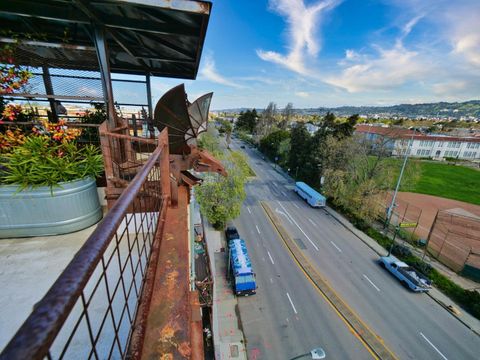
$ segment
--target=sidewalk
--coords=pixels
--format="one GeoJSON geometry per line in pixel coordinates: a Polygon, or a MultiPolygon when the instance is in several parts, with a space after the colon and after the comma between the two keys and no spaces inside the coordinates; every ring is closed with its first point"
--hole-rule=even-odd
{"type": "MultiPolygon", "coordinates": [[[[465,311],[457,304],[441,292],[433,287],[427,294],[435,301],[447,310],[453,316],[473,331],[480,336],[480,321],[465,311]]],[[[348,230],[361,240],[381,257],[387,255],[387,251],[373,239],[355,227],[342,215],[329,207],[325,207],[327,212],[348,230]]],[[[464,289],[480,291],[480,284],[459,275],[449,269],[445,266],[434,259],[429,258],[428,263],[442,274],[464,289]]],[[[292,187],[295,180],[279,167],[273,169],[285,178],[292,187]]],[[[412,248],[413,253],[421,258],[424,253],[415,248],[412,248]]]]}
{"type": "Polygon", "coordinates": [[[210,265],[212,276],[214,282],[213,295],[213,313],[212,326],[216,360],[232,359],[245,360],[247,359],[243,333],[239,326],[240,323],[237,300],[233,293],[231,288],[226,279],[227,265],[226,253],[221,250],[225,247],[221,232],[214,230],[211,225],[205,222],[204,226],[205,230],[205,235],[210,261],[210,265]]]}
{"type": "MultiPolygon", "coordinates": [[[[453,316],[478,335],[480,336],[480,321],[465,311],[444,294],[435,288],[432,288],[427,294],[435,301],[447,310],[453,316]],[[453,307],[459,310],[458,314],[454,311],[452,311],[452,307],[453,307]]],[[[354,227],[345,217],[329,207],[325,207],[327,212],[347,229],[355,235],[380,256],[384,256],[387,255],[387,251],[373,239],[354,227]]],[[[443,274],[449,277],[453,281],[466,289],[470,289],[465,285],[471,286],[472,281],[463,278],[455,274],[446,274],[445,269],[441,269],[439,265],[434,261],[430,262],[430,264],[443,274]]]]}

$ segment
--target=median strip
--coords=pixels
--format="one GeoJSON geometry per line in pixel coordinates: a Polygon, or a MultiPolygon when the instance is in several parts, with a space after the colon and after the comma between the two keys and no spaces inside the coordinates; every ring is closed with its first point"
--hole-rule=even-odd
{"type": "Polygon", "coordinates": [[[260,202],[263,208],[294,258],[305,273],[322,294],[324,297],[355,333],[360,340],[364,344],[374,357],[381,359],[398,359],[386,346],[381,338],[372,331],[340,297],[321,276],[312,264],[308,260],[282,225],[274,213],[265,202],[260,202]]]}

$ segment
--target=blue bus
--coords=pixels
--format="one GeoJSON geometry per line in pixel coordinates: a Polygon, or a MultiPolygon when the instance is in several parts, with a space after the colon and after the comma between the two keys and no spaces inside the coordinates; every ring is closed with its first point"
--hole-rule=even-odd
{"type": "Polygon", "coordinates": [[[326,198],[322,195],[303,182],[296,182],[295,188],[294,191],[310,205],[313,207],[324,207],[326,204],[326,198]]]}
{"type": "Polygon", "coordinates": [[[233,290],[236,295],[243,295],[247,296],[256,293],[257,286],[256,285],[255,274],[253,271],[250,259],[248,254],[246,245],[244,239],[233,239],[228,243],[229,253],[229,276],[232,282],[233,290]]]}

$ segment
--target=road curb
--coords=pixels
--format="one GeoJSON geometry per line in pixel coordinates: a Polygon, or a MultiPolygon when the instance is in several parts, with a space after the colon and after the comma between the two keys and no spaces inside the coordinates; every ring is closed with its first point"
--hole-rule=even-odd
{"type": "Polygon", "coordinates": [[[361,319],[335,291],[321,275],[318,271],[303,254],[286,230],[282,226],[275,215],[270,208],[265,202],[261,201],[261,205],[273,226],[277,231],[291,255],[303,272],[333,309],[370,353],[374,357],[380,359],[398,359],[395,355],[384,343],[382,339],[367,326],[361,319]]]}
{"type": "MultiPolygon", "coordinates": [[[[343,219],[339,219],[328,207],[324,207],[325,211],[336,220],[345,228],[354,235],[358,238],[378,255],[383,256],[386,254],[381,254],[378,250],[367,241],[360,236],[347,225],[345,224],[343,219]]],[[[444,302],[433,295],[429,292],[425,293],[446,310],[452,316],[477,335],[480,336],[480,331],[474,328],[458,316],[454,314],[444,302]]],[[[357,230],[360,231],[362,230],[357,230]]],[[[369,235],[364,235],[367,236],[369,235]]],[[[439,291],[441,290],[436,290],[439,291]]]]}
{"type": "Polygon", "coordinates": [[[445,309],[450,314],[461,323],[469,329],[478,336],[480,336],[480,331],[476,329],[471,327],[471,326],[458,316],[453,313],[445,303],[431,294],[432,293],[427,292],[426,294],[432,299],[445,309]]]}

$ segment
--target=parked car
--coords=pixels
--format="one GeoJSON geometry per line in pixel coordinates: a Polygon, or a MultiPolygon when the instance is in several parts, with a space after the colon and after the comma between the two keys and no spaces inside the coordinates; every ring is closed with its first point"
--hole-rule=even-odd
{"type": "Polygon", "coordinates": [[[227,243],[231,240],[240,238],[239,234],[237,230],[234,226],[229,226],[225,231],[225,232],[227,243]]]}

